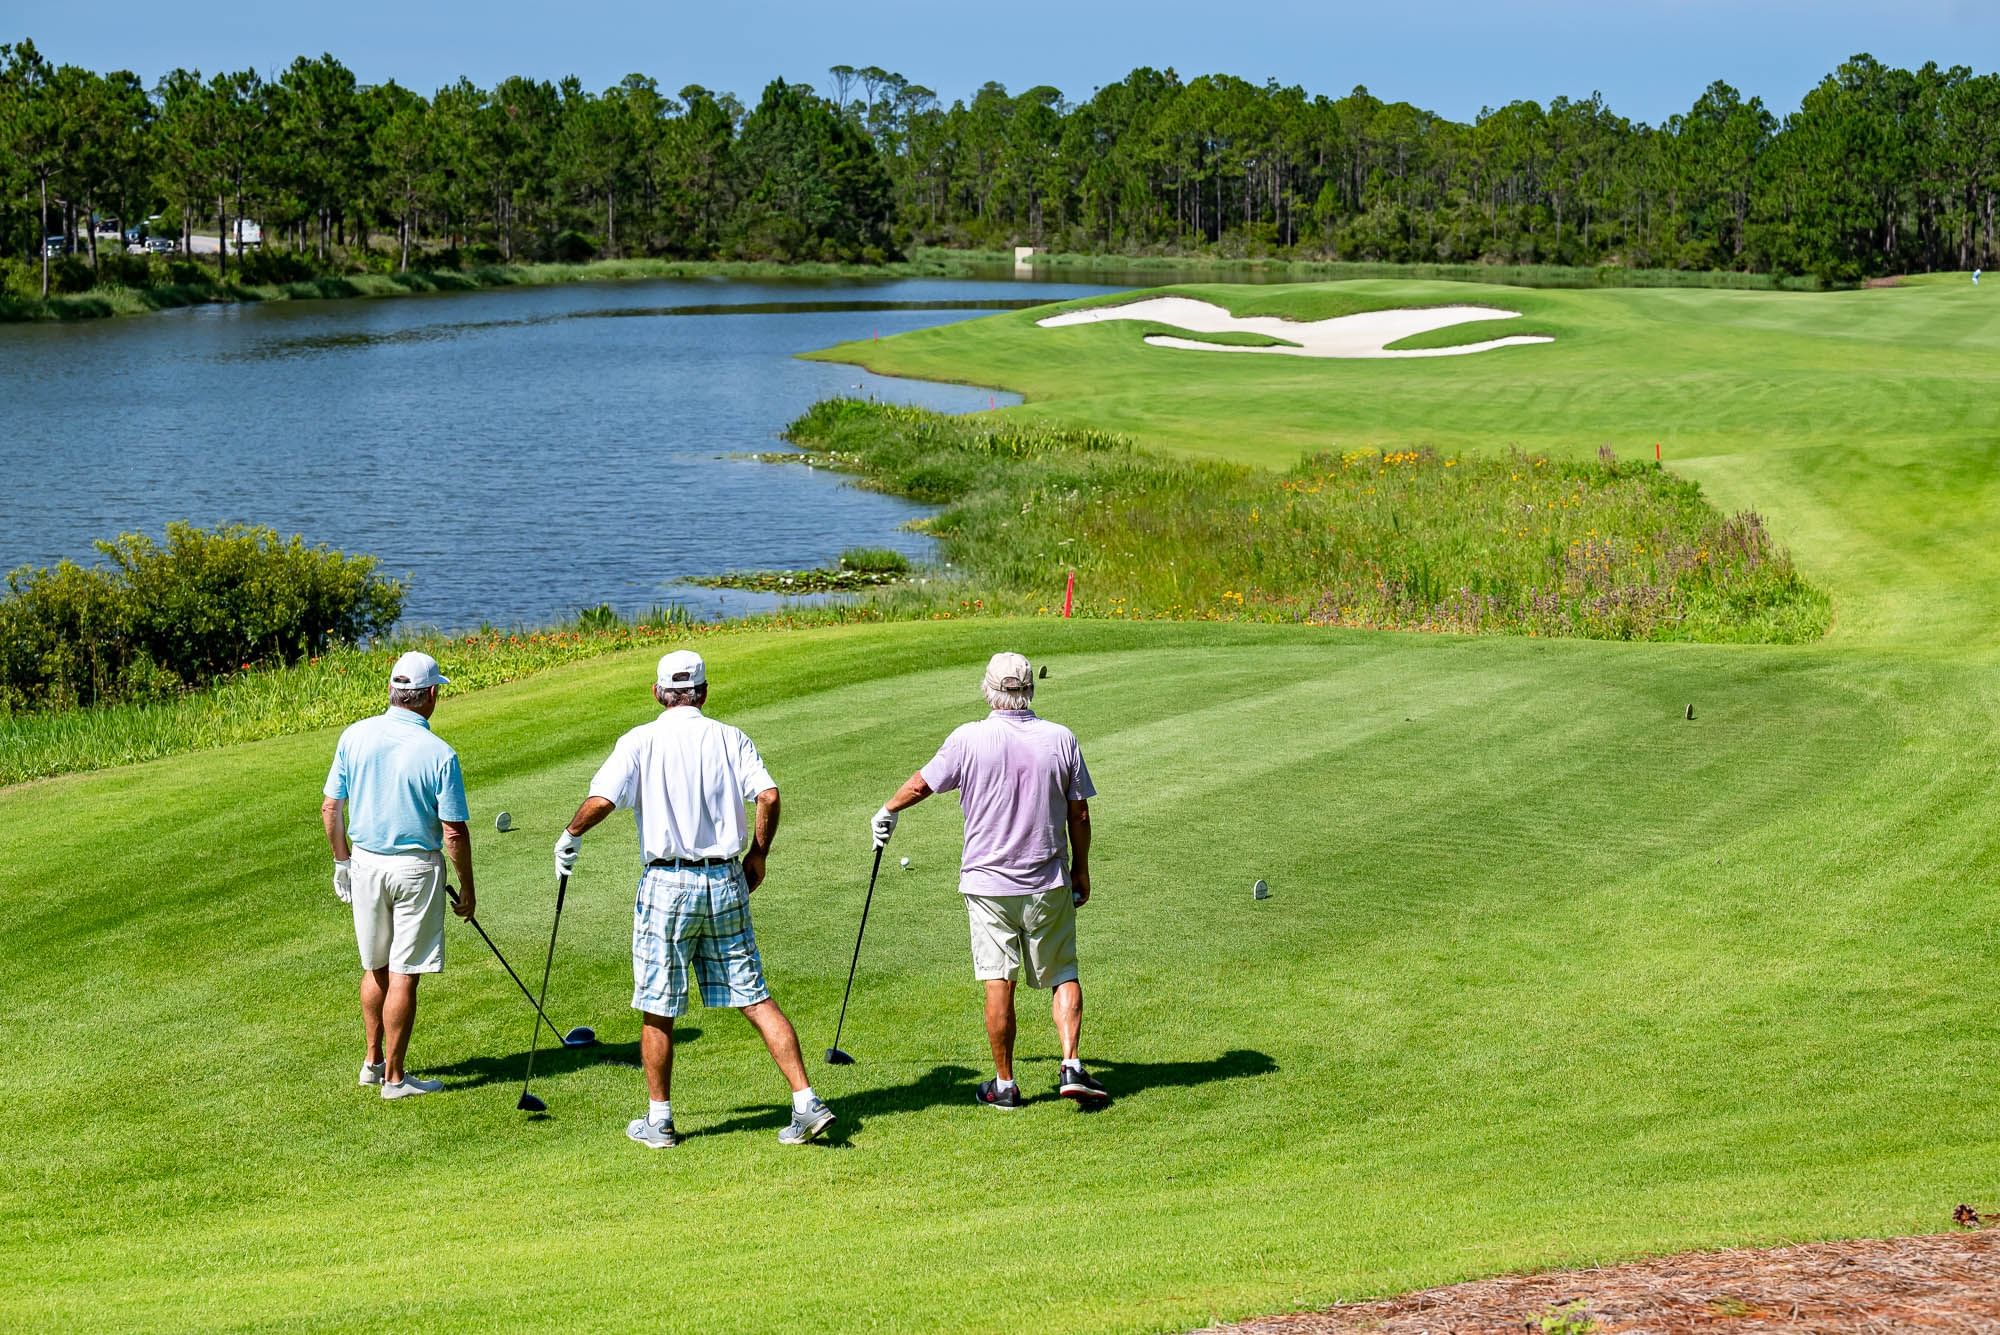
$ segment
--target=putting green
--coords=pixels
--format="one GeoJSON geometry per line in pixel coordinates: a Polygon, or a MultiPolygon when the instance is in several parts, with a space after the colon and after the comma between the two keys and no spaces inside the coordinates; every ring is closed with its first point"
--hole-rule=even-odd
{"type": "MultiPolygon", "coordinates": [[[[782,781],[786,819],[757,922],[776,991],[813,1052],[829,1043],[869,861],[865,818],[956,722],[975,715],[977,666],[1004,644],[1049,664],[1043,711],[1077,728],[1099,785],[1096,899],[1082,917],[1087,1054],[1119,1100],[1095,1117],[1046,1096],[1055,1070],[1045,1014],[1023,1008],[1025,1111],[1003,1116],[970,1104],[986,1060],[952,874],[958,818],[941,802],[906,816],[874,907],[844,1044],[861,1064],[814,1074],[843,1119],[832,1145],[780,1150],[783,1086],[740,1018],[696,1012],[676,1072],[677,1151],[640,1152],[621,1133],[641,1104],[627,953],[634,844],[622,817],[591,836],[569,897],[548,1004],[558,1025],[595,1024],[605,1048],[539,1058],[547,1121],[513,1111],[531,1015],[470,930],[452,925],[448,974],[425,985],[412,1066],[452,1085],[439,1098],[388,1106],[354,1086],[353,954],[315,818],[331,734],[293,737],[0,792],[0,974],[9,980],[0,1036],[4,1314],[16,1324],[180,1329],[373,1325],[999,1328],[1059,1320],[1115,1329],[1166,1329],[1490,1273],[1713,1245],[1939,1229],[1958,1200],[1993,1200],[2000,1117],[1980,1094],[1994,1071],[1991,789],[2000,748],[1991,670],[1992,361],[2000,320],[1942,287],[1834,296],[1476,291],[1558,342],[1432,362],[1296,362],[1146,348],[1141,325],[1039,331],[1011,316],[884,342],[870,362],[1028,389],[1028,407],[1242,458],[1279,458],[1334,431],[1341,439],[1592,450],[1616,417],[1609,395],[1682,413],[1666,452],[1727,502],[1763,508],[1840,605],[1836,635],[1806,649],[1457,639],[1248,626],[976,621],[735,637],[712,642],[713,711],[751,730],[782,781]],[[1790,388],[1752,422],[1753,383],[1789,365],[1790,388]]],[[[648,715],[649,661],[625,654],[445,702],[437,726],[464,754],[475,812],[483,921],[524,973],[538,964],[553,899],[547,847],[615,735],[648,715]]],[[[1353,294],[1277,291],[1244,302],[1320,315],[1353,294]]]]}

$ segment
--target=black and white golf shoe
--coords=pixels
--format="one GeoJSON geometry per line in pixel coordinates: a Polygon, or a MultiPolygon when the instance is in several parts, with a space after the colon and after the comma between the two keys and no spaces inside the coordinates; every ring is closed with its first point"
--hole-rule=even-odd
{"type": "Polygon", "coordinates": [[[1006,1110],[1017,1110],[1025,1105],[1017,1084],[1002,1091],[997,1078],[985,1081],[978,1088],[976,1099],[981,1105],[1006,1110]]]}
{"type": "Polygon", "coordinates": [[[1086,1107],[1101,1106],[1109,1101],[1110,1095],[1106,1088],[1087,1073],[1081,1066],[1066,1063],[1061,1067],[1058,1092],[1063,1097],[1071,1099],[1086,1107]]]}

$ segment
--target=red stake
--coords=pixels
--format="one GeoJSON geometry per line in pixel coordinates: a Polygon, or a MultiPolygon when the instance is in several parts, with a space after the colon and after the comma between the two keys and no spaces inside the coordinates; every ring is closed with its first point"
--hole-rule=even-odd
{"type": "Polygon", "coordinates": [[[1660,443],[1656,441],[1656,463],[1661,461],[1661,448],[1660,443]]]}
{"type": "Polygon", "coordinates": [[[1062,614],[1064,618],[1070,618],[1072,613],[1073,599],[1076,581],[1075,571],[1071,570],[1068,575],[1062,614]]]}

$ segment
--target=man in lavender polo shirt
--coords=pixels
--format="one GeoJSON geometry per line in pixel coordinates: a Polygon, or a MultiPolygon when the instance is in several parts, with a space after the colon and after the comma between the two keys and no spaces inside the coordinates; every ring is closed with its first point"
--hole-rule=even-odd
{"type": "Polygon", "coordinates": [[[1057,1092],[1088,1105],[1102,1104],[1109,1092],[1084,1070],[1079,1053],[1082,1006],[1076,951],[1076,910],[1090,899],[1088,800],[1095,792],[1077,741],[1070,729],[1038,717],[1030,707],[1036,679],[1025,656],[1002,652],[991,658],[981,685],[992,712],[985,719],[956,728],[933,758],[880,809],[870,824],[876,848],[886,847],[902,811],[936,792],[960,791],[965,823],[960,886],[968,910],[976,978],[984,981],[986,1025],[996,1076],[979,1087],[979,1103],[1001,1109],[1017,1109],[1024,1104],[1011,1068],[1016,1031],[1014,1000],[1017,972],[1033,988],[1052,988],[1052,1014],[1063,1053],[1057,1092]]]}

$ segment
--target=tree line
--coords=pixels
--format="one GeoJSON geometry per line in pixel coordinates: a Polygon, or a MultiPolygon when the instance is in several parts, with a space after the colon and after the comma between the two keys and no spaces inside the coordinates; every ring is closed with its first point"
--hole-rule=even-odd
{"type": "MultiPolygon", "coordinates": [[[[1226,76],[1139,69],[1077,103],[1047,85],[1012,94],[995,82],[947,105],[932,90],[879,67],[832,66],[825,90],[774,80],[754,106],[693,84],[672,95],[638,73],[603,91],[516,76],[484,89],[463,78],[426,98],[393,82],[365,86],[334,56],[300,57],[280,73],[171,71],[149,87],[138,75],[53,64],[26,40],[0,52],[0,248],[47,262],[45,237],[70,237],[100,265],[91,217],[147,218],[178,239],[257,218],[268,244],[318,263],[445,264],[631,256],[882,261],[913,245],[988,247],[1023,243],[1081,252],[1259,254],[1396,262],[1489,262],[1744,270],[1853,280],[1884,273],[1984,266],[1996,257],[1995,194],[2000,191],[2000,75],[1928,64],[1912,72],[1857,54],[1824,78],[1787,117],[1720,81],[1658,126],[1618,116],[1600,96],[1512,102],[1462,123],[1358,88],[1340,98],[1226,76]]],[[[232,259],[224,245],[213,262],[225,277],[232,259]]]]}

